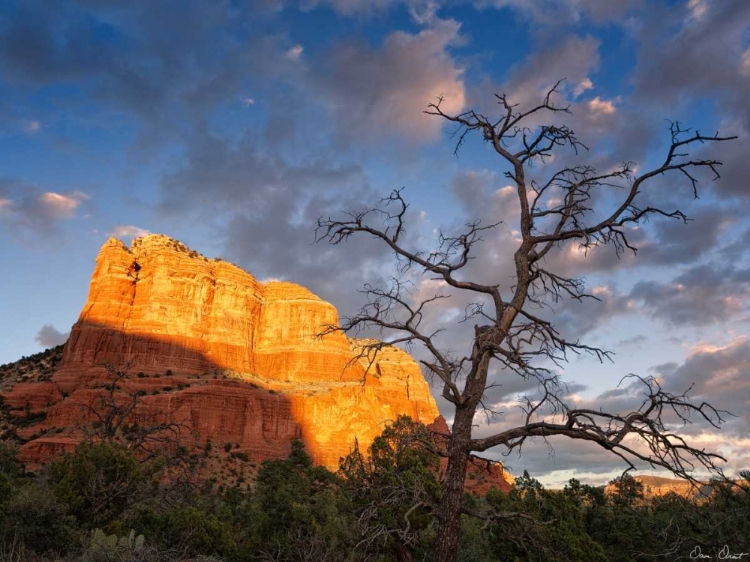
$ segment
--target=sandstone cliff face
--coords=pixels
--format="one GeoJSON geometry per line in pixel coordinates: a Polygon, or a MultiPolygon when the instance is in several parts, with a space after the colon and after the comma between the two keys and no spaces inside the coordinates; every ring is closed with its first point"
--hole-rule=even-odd
{"type": "MultiPolygon", "coordinates": [[[[406,353],[393,348],[374,364],[373,376],[364,377],[366,365],[354,360],[357,344],[338,332],[318,337],[325,326],[338,324],[337,310],[301,286],[283,282],[261,283],[242,269],[221,260],[209,260],[168,237],[153,235],[135,240],[130,248],[114,238],[105,243],[97,258],[88,299],[72,331],[58,369],[49,383],[19,384],[5,397],[10,406],[48,412],[45,421],[33,428],[37,434],[51,428],[72,427],[90,396],[92,383],[106,374],[103,364],[128,369],[130,390],[146,392],[140,403],[141,416],[167,412],[175,419],[190,422],[202,438],[235,443],[254,460],[286,456],[291,438],[303,437],[314,461],[335,469],[340,457],[348,453],[356,437],[365,447],[381,432],[387,422],[404,413],[429,425],[439,414],[418,366],[406,353]]],[[[36,438],[22,448],[26,460],[39,460],[68,441],[58,435],[36,438]]]]}
{"type": "MultiPolygon", "coordinates": [[[[33,464],[45,461],[58,452],[74,447],[83,412],[97,399],[96,385],[109,376],[105,364],[128,373],[122,384],[130,393],[142,393],[136,413],[144,423],[169,419],[193,427],[195,443],[229,444],[255,461],[287,456],[292,438],[302,438],[314,461],[335,470],[341,457],[348,454],[356,438],[364,450],[389,422],[404,414],[426,424],[444,424],[417,363],[397,347],[383,350],[372,365],[357,359],[362,342],[348,339],[338,331],[319,337],[326,326],[338,324],[337,310],[303,287],[285,282],[263,283],[231,263],[205,258],[166,236],[152,235],[135,240],[130,248],[115,238],[106,242],[98,255],[87,301],[63,351],[59,366],[49,381],[17,384],[3,395],[8,407],[47,417],[18,431],[29,442],[21,448],[21,459],[33,464]]],[[[508,484],[501,471],[489,480],[508,484]]]]}
{"type": "Polygon", "coordinates": [[[134,241],[131,250],[118,240],[110,239],[100,251],[91,284],[88,300],[66,346],[58,377],[62,383],[67,373],[77,375],[82,370],[129,360],[134,371],[157,373],[167,369],[186,374],[199,374],[216,368],[261,376],[279,382],[361,381],[363,372],[361,365],[346,366],[352,357],[351,345],[343,334],[335,333],[322,338],[316,337],[325,327],[338,321],[336,309],[301,286],[280,282],[261,284],[250,274],[231,264],[218,260],[209,260],[165,236],[151,235],[134,241]]]}

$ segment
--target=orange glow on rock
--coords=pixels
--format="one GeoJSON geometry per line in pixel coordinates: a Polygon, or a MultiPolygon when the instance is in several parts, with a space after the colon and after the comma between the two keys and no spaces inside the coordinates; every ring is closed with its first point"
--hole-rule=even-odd
{"type": "MultiPolygon", "coordinates": [[[[167,414],[180,421],[189,421],[203,441],[240,443],[239,449],[256,461],[287,456],[291,438],[302,437],[314,462],[336,470],[340,457],[348,454],[356,438],[365,449],[389,422],[404,414],[430,425],[440,415],[418,365],[407,353],[395,348],[382,352],[366,378],[364,362],[354,360],[359,343],[338,332],[319,337],[325,326],[338,324],[336,309],[300,285],[282,282],[259,283],[252,275],[225,261],[208,259],[165,236],[151,235],[135,240],[130,249],[117,239],[109,239],[99,252],[86,303],[66,345],[61,363],[50,383],[19,384],[5,397],[12,406],[47,410],[47,419],[33,430],[74,427],[81,415],[81,402],[95,399],[92,383],[105,376],[104,363],[119,367],[129,363],[128,390],[145,390],[138,412],[139,418],[167,414]]],[[[29,462],[42,462],[53,452],[75,443],[75,439],[59,435],[37,439],[23,446],[22,457],[29,462]]]]}

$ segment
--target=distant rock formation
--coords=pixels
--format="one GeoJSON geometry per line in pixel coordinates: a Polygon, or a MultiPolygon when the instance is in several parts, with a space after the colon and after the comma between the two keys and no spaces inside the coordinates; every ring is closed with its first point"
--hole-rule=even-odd
{"type": "Polygon", "coordinates": [[[338,324],[336,309],[300,285],[283,282],[262,283],[237,266],[221,260],[208,259],[166,236],[152,235],[134,240],[130,248],[117,239],[109,239],[99,252],[86,303],[52,375],[32,382],[19,382],[3,393],[6,407],[38,418],[17,431],[27,441],[21,449],[21,459],[29,463],[42,463],[61,450],[71,449],[80,438],[75,429],[87,404],[91,404],[97,392],[94,387],[108,376],[105,365],[128,370],[122,385],[130,392],[141,392],[137,413],[139,419],[169,418],[189,423],[202,442],[229,443],[254,462],[288,455],[292,438],[302,438],[314,462],[336,470],[340,457],[349,453],[355,439],[366,448],[388,423],[403,414],[428,425],[442,420],[417,362],[395,346],[381,352],[365,377],[368,362],[357,359],[360,343],[339,332],[319,336],[326,326],[338,324]]]}
{"type": "MultiPolygon", "coordinates": [[[[698,487],[694,486],[689,482],[683,479],[646,475],[636,475],[632,478],[643,486],[643,494],[645,498],[661,497],[670,493],[674,493],[682,497],[689,498],[695,498],[708,497],[712,490],[711,485],[705,483],[698,487]]],[[[605,493],[609,494],[613,493],[615,489],[613,485],[610,484],[605,487],[605,493]]]]}

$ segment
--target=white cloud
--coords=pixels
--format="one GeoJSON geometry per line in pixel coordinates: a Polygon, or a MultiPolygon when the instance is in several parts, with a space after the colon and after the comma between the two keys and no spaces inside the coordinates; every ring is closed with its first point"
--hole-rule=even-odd
{"type": "Polygon", "coordinates": [[[29,134],[34,134],[39,132],[42,127],[41,123],[37,120],[24,120],[22,123],[22,127],[25,132],[29,134]]]}
{"type": "Polygon", "coordinates": [[[695,355],[702,354],[712,354],[728,350],[731,347],[743,344],[747,341],[747,337],[743,336],[738,336],[728,343],[724,344],[707,342],[702,340],[689,346],[687,352],[687,357],[692,359],[695,355]]]}
{"type": "Polygon", "coordinates": [[[51,218],[70,218],[74,215],[77,208],[84,202],[89,199],[88,195],[80,191],[74,191],[66,195],[53,192],[47,192],[40,195],[37,199],[37,203],[42,214],[51,218]]]}
{"type": "Polygon", "coordinates": [[[80,207],[90,199],[89,195],[79,190],[62,193],[50,191],[41,191],[35,185],[25,181],[11,178],[0,178],[0,214],[1,226],[5,227],[15,236],[25,239],[29,236],[50,238],[63,235],[59,230],[59,221],[70,219],[76,217],[80,207]]]}
{"type": "Polygon", "coordinates": [[[593,89],[594,86],[592,81],[587,77],[586,77],[577,84],[573,91],[574,97],[579,97],[583,93],[588,90],[593,89]]]}
{"type": "Polygon", "coordinates": [[[463,77],[463,70],[449,54],[448,48],[460,40],[460,24],[452,20],[437,20],[431,27],[414,34],[398,31],[389,35],[382,46],[375,50],[362,43],[339,46],[331,55],[327,69],[315,75],[315,87],[323,91],[323,99],[333,113],[344,118],[335,120],[342,125],[340,131],[345,138],[354,133],[358,139],[386,133],[398,133],[413,141],[431,141],[439,136],[444,121],[422,113],[429,103],[436,101],[440,95],[443,99],[442,108],[446,113],[458,113],[463,109],[466,99],[463,77]]]}
{"type": "Polygon", "coordinates": [[[436,0],[412,0],[409,4],[409,13],[413,20],[420,25],[430,25],[437,21],[437,12],[440,6],[440,2],[436,0]]]}
{"type": "Polygon", "coordinates": [[[288,49],[285,55],[285,58],[291,61],[295,62],[299,60],[304,50],[303,45],[298,44],[288,49]]]}
{"type": "MultiPolygon", "coordinates": [[[[561,85],[561,95],[582,93],[588,88],[589,76],[599,67],[600,59],[599,51],[600,41],[592,36],[582,37],[573,35],[563,38],[551,48],[532,53],[512,68],[504,85],[500,90],[508,94],[509,101],[525,106],[538,103],[555,83],[559,79],[565,78],[565,82],[561,85]]],[[[496,100],[492,99],[492,105],[496,107],[496,100]]],[[[559,103],[559,98],[554,98],[553,102],[559,103]]]]}
{"type": "Polygon", "coordinates": [[[709,8],[709,4],[708,0],[688,0],[687,8],[690,13],[688,19],[694,21],[699,21],[703,20],[706,16],[708,12],[709,8]]]}
{"type": "Polygon", "coordinates": [[[139,227],[131,225],[117,225],[110,235],[117,238],[137,238],[145,236],[151,234],[150,230],[143,229],[139,227]]]}
{"type": "Polygon", "coordinates": [[[603,119],[613,115],[616,113],[616,108],[613,100],[604,100],[597,96],[587,103],[590,115],[594,120],[603,119]]]}
{"type": "Polygon", "coordinates": [[[57,346],[66,342],[70,332],[62,333],[53,326],[46,323],[39,331],[35,337],[35,341],[44,348],[48,348],[57,346]]]}
{"type": "Polygon", "coordinates": [[[242,99],[242,104],[246,106],[247,107],[254,105],[255,105],[256,101],[254,98],[250,97],[246,97],[242,99]]]}

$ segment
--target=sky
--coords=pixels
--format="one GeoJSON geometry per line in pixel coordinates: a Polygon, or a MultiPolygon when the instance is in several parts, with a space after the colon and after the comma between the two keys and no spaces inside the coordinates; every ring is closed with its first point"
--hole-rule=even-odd
{"type": "MultiPolygon", "coordinates": [[[[553,318],[563,333],[616,352],[612,364],[574,357],[561,371],[573,402],[628,410],[639,401],[638,389],[620,381],[628,373],[658,377],[670,391],[684,391],[734,413],[720,432],[697,423],[683,429],[694,441],[727,455],[729,471],[750,468],[750,341],[748,337],[750,166],[746,145],[750,124],[750,3],[743,0],[537,0],[188,0],[133,3],[125,0],[7,1],[0,3],[0,191],[0,364],[63,342],[84,304],[97,250],[112,235],[127,241],[149,232],[167,234],[206,255],[231,260],[263,280],[282,279],[304,284],[347,316],[363,305],[362,284],[383,282],[396,271],[387,250],[368,238],[337,246],[315,243],[315,219],[363,207],[403,186],[414,247],[431,249],[441,228],[448,232],[473,219],[504,223],[485,237],[470,271],[480,279],[507,283],[514,246],[514,200],[502,161],[481,139],[470,137],[457,155],[450,125],[422,111],[440,95],[447,113],[478,109],[491,116],[498,109],[492,94],[505,93],[522,108],[539,101],[549,86],[564,78],[557,102],[572,109],[566,121],[590,150],[575,159],[604,169],[632,160],[637,171],[660,165],[669,143],[669,119],[710,134],[717,130],[740,137],[736,141],[698,149],[723,161],[720,181],[701,174],[697,199],[683,176],[660,177],[645,197],[683,210],[692,221],[652,220],[632,233],[640,252],[619,257],[608,247],[586,253],[570,244],[549,259],[558,272],[584,277],[600,302],[558,302],[553,318]]],[[[598,484],[624,468],[619,460],[594,447],[561,441],[526,445],[521,455],[502,458],[516,474],[524,470],[555,486],[573,476],[598,484]]],[[[477,417],[477,436],[514,423],[518,394],[535,391],[527,382],[507,380],[487,397],[505,415],[487,422],[477,417]]],[[[467,347],[462,295],[453,295],[431,317],[445,330],[445,346],[467,347]]],[[[415,297],[444,289],[423,277],[415,282],[415,297]]],[[[534,170],[541,177],[554,170],[555,160],[534,170]]],[[[451,408],[434,393],[448,421],[451,408]]],[[[561,153],[559,165],[575,157],[561,153]]]]}

